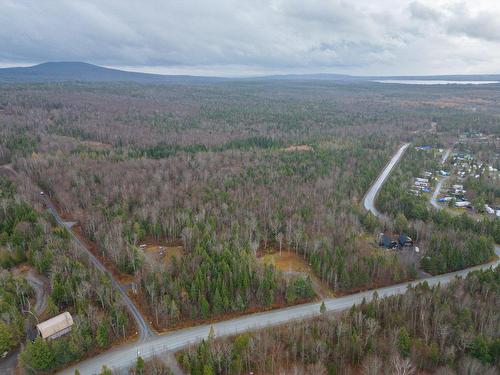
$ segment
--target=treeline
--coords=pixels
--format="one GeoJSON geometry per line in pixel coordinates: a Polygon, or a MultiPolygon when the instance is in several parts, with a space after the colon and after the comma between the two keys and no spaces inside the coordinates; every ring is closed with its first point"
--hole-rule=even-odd
{"type": "Polygon", "coordinates": [[[450,234],[437,233],[432,237],[425,255],[420,264],[424,270],[432,274],[436,274],[460,270],[475,265],[483,263],[491,258],[494,254],[492,250],[493,245],[491,240],[483,236],[471,235],[470,233],[454,232],[450,234]]]}
{"type": "Polygon", "coordinates": [[[16,192],[15,186],[0,176],[0,260],[2,289],[0,293],[2,297],[1,310],[0,337],[6,338],[1,348],[12,348],[20,343],[24,343],[24,322],[30,319],[30,324],[35,323],[26,314],[29,304],[28,297],[34,297],[24,279],[12,278],[8,270],[22,263],[27,263],[38,273],[48,278],[50,291],[44,316],[48,318],[68,310],[72,315],[75,322],[71,334],[54,341],[45,341],[39,338],[33,342],[29,341],[24,345],[20,356],[21,364],[31,371],[42,372],[53,370],[67,363],[83,358],[87,353],[101,350],[110,346],[112,342],[126,338],[133,328],[128,315],[118,298],[107,277],[88,265],[85,259],[81,258],[77,249],[72,246],[66,230],[56,226],[47,218],[33,210],[16,192]],[[7,336],[2,330],[7,327],[7,336]]]}
{"type": "Polygon", "coordinates": [[[405,294],[381,299],[376,297],[371,302],[364,302],[337,316],[325,315],[319,318],[223,339],[211,338],[178,354],[179,363],[192,375],[202,374],[291,373],[339,374],[361,373],[372,374],[454,373],[463,374],[498,374],[500,363],[500,318],[496,309],[500,301],[500,268],[470,273],[466,279],[457,279],[446,287],[430,287],[425,283],[409,288],[405,294]]]}
{"type": "Polygon", "coordinates": [[[466,178],[463,184],[466,191],[468,199],[472,202],[473,206],[482,212],[484,212],[485,203],[496,208],[498,203],[500,203],[500,179],[498,176],[498,172],[493,172],[489,174],[484,172],[479,178],[472,177],[470,176],[466,178]]]}
{"type": "Polygon", "coordinates": [[[464,213],[461,215],[453,215],[443,210],[433,211],[431,216],[433,224],[438,228],[443,230],[449,228],[457,232],[472,233],[492,238],[495,243],[500,243],[500,220],[490,220],[489,217],[479,221],[464,213]]]}
{"type": "Polygon", "coordinates": [[[145,148],[133,148],[125,153],[131,158],[138,157],[144,157],[156,159],[168,158],[180,152],[192,153],[203,152],[219,152],[227,150],[249,150],[254,148],[261,149],[278,149],[285,146],[285,145],[282,141],[262,136],[252,137],[232,140],[220,146],[216,146],[208,147],[203,144],[196,144],[181,146],[182,145],[161,143],[145,148]]]}
{"type": "MultiPolygon", "coordinates": [[[[165,143],[178,146],[199,145],[206,147],[220,147],[233,141],[236,149],[240,140],[268,138],[288,144],[321,140],[338,136],[378,135],[399,137],[412,131],[428,128],[430,122],[434,117],[442,127],[448,119],[453,118],[453,125],[466,127],[472,122],[459,107],[464,103],[457,102],[457,108],[440,109],[429,105],[426,91],[377,86],[314,82],[246,82],[211,85],[177,85],[155,86],[127,84],[84,84],[64,83],[55,87],[39,85],[2,86],[0,113],[0,121],[3,125],[0,135],[0,155],[3,147],[2,140],[14,135],[22,128],[25,133],[56,139],[63,145],[69,138],[107,143],[116,147],[129,146],[146,148],[165,143]]],[[[495,94],[471,89],[472,94],[489,99],[474,104],[480,108],[499,99],[495,94]]],[[[484,120],[474,126],[480,126],[496,118],[487,112],[484,120]]],[[[449,95],[444,89],[432,94],[437,98],[449,95]]],[[[45,139],[36,148],[44,148],[45,139]]],[[[492,110],[497,108],[493,105],[485,109],[492,110]]]]}

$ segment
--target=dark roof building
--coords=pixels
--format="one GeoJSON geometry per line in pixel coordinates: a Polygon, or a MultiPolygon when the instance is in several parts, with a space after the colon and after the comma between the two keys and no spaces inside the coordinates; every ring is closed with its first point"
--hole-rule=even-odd
{"type": "Polygon", "coordinates": [[[379,245],[384,247],[388,249],[393,249],[397,247],[397,242],[393,240],[388,236],[384,234],[381,233],[379,237],[379,245]]]}
{"type": "Polygon", "coordinates": [[[413,240],[408,236],[404,234],[401,234],[398,239],[399,245],[399,246],[403,247],[404,246],[412,246],[413,244],[413,240]]]}

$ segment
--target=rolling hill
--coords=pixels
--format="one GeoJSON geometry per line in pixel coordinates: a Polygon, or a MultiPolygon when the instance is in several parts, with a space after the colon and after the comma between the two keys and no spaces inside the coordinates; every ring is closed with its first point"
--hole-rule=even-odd
{"type": "Polygon", "coordinates": [[[0,82],[7,83],[49,82],[65,82],[69,81],[92,82],[126,82],[149,83],[164,83],[186,81],[204,81],[215,80],[218,78],[181,75],[166,75],[132,72],[115,69],[107,68],[83,62],[48,62],[28,67],[24,67],[6,68],[0,69],[0,82]]]}

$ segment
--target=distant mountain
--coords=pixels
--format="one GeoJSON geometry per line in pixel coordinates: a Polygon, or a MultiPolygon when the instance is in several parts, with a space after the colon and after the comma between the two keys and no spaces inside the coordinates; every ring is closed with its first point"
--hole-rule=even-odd
{"type": "Polygon", "coordinates": [[[162,83],[188,81],[206,81],[217,80],[217,78],[182,75],[166,75],[130,72],[121,70],[108,68],[81,62],[47,62],[38,65],[27,67],[4,68],[0,70],[0,82],[7,83],[48,82],[82,81],[85,82],[127,82],[150,83],[162,83]]]}
{"type": "Polygon", "coordinates": [[[326,73],[322,74],[299,74],[277,75],[261,77],[261,79],[270,80],[323,80],[367,82],[368,81],[393,80],[418,81],[422,80],[437,81],[500,81],[500,74],[488,74],[466,75],[443,75],[421,76],[357,76],[338,74],[329,74],[326,73]]]}
{"type": "MultiPolygon", "coordinates": [[[[196,82],[205,82],[226,80],[229,78],[223,78],[181,75],[166,75],[131,72],[103,67],[83,62],[48,62],[28,67],[5,68],[0,69],[0,83],[56,82],[78,81],[85,82],[122,82],[155,83],[196,82]]],[[[356,82],[364,82],[378,80],[438,80],[461,81],[500,81],[500,75],[496,74],[472,75],[446,75],[424,76],[355,76],[339,74],[318,73],[320,74],[292,74],[242,78],[233,78],[233,80],[298,80],[309,81],[314,80],[356,82]]]]}
{"type": "Polygon", "coordinates": [[[349,81],[362,79],[362,77],[358,77],[342,74],[318,73],[313,74],[296,74],[274,75],[261,77],[257,77],[260,79],[271,80],[326,80],[345,81],[349,80],[349,81]]]}

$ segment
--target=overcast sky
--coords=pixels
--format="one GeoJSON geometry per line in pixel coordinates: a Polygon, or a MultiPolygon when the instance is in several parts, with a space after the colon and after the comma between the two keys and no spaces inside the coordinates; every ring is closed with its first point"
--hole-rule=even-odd
{"type": "Polygon", "coordinates": [[[500,73],[500,0],[413,0],[269,0],[143,0],[139,1],[117,0],[0,0],[0,66],[25,65],[48,61],[81,61],[138,71],[235,76],[280,73],[303,73],[322,72],[370,75],[473,73],[500,73]]]}

